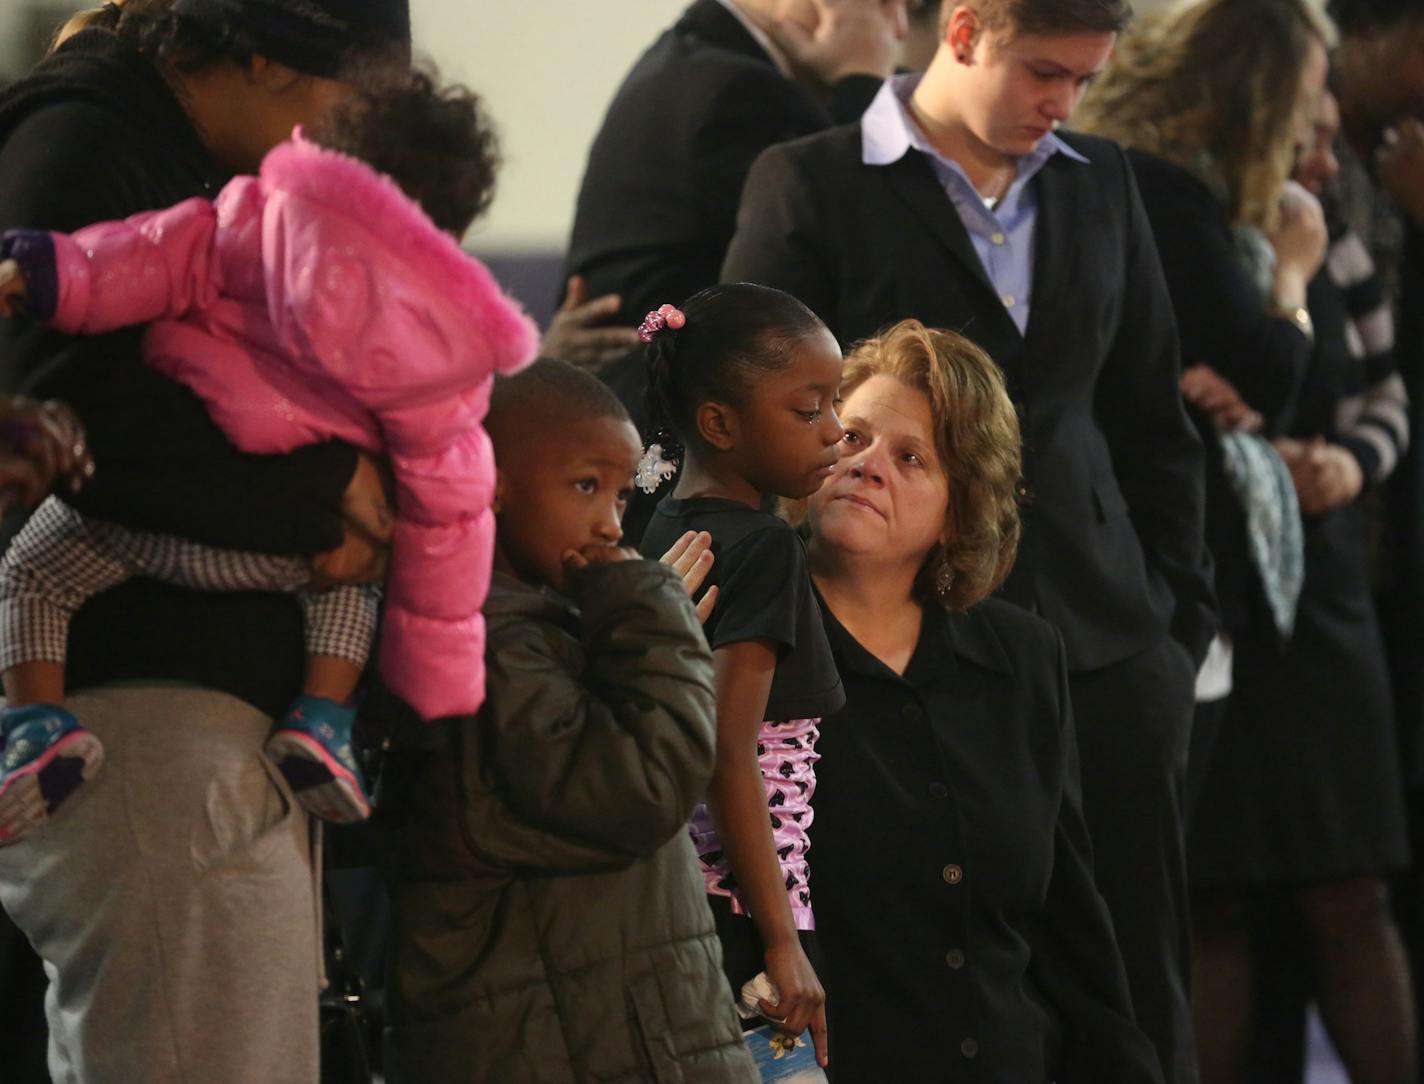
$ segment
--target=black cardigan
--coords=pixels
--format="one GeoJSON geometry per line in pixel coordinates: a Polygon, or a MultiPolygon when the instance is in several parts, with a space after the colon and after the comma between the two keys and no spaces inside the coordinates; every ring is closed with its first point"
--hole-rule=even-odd
{"type": "MultiPolygon", "coordinates": [[[[1299,403],[1299,395],[1312,355],[1312,343],[1289,319],[1272,315],[1237,252],[1226,209],[1202,181],[1185,169],[1156,155],[1129,149],[1129,156],[1158,248],[1176,316],[1183,368],[1204,363],[1232,383],[1251,407],[1264,415],[1266,436],[1282,435],[1290,429],[1299,403]]],[[[1267,613],[1249,553],[1244,516],[1225,476],[1220,446],[1211,419],[1194,408],[1188,408],[1205,442],[1205,537],[1215,562],[1215,586],[1225,628],[1237,634],[1267,613]]]]}
{"type": "MultiPolygon", "coordinates": [[[[80,511],[142,529],[178,533],[209,544],[276,553],[314,553],[338,545],[342,531],[336,512],[355,465],[355,450],[339,443],[307,447],[287,456],[252,456],[234,450],[193,393],[146,366],[140,358],[138,329],[74,340],[21,320],[0,322],[0,375],[5,389],[64,399],[76,409],[85,425],[97,465],[96,475],[74,504],[80,511]]],[[[216,193],[229,174],[206,150],[170,89],[151,64],[106,30],[80,33],[0,98],[0,229],[26,227],[65,230],[216,193]]],[[[70,633],[69,688],[122,680],[178,680],[229,692],[275,714],[299,688],[303,653],[300,609],[293,598],[281,595],[196,593],[148,580],[136,580],[92,600],[77,616],[70,633]]]]}
{"type": "Polygon", "coordinates": [[[992,599],[963,615],[928,606],[917,646],[902,678],[866,651],[826,609],[824,621],[848,697],[845,709],[822,720],[809,852],[811,897],[825,966],[831,1070],[835,1084],[868,1084],[886,1080],[992,1082],[996,1084],[1146,1084],[1161,1080],[1155,1051],[1134,1022],[1125,975],[1107,908],[1094,885],[1090,841],[1081,808],[1075,739],[1062,642],[1048,623],[1008,603],[992,599]]]}

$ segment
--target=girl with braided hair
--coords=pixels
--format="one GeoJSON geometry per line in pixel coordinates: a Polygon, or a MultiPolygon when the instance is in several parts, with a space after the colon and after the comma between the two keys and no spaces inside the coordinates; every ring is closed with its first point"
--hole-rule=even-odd
{"type": "Polygon", "coordinates": [[[812,966],[814,921],[806,865],[818,720],[842,706],[844,696],[823,629],[799,536],[773,512],[778,498],[803,499],[819,488],[838,459],[843,430],[835,412],[843,362],[840,346],[818,318],[788,293],[740,282],[702,290],[677,309],[667,305],[649,315],[639,332],[646,345],[651,446],[639,470],[638,484],[650,491],[669,471],[667,455],[682,462],[678,485],[659,505],[640,544],[644,555],[659,555],[688,530],[710,532],[715,562],[709,581],[719,587],[718,601],[705,628],[714,655],[717,695],[717,761],[706,802],[693,813],[692,830],[722,944],[725,970],[735,992],[762,976],[759,1012],[786,1034],[799,1035],[810,1026],[819,1060],[825,1064],[824,994],[812,966]]]}

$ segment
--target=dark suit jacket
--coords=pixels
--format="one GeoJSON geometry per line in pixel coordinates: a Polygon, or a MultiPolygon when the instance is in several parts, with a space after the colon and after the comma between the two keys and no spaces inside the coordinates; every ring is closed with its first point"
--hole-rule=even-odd
{"type": "Polygon", "coordinates": [[[755,281],[787,290],[811,306],[846,345],[906,317],[961,331],[989,352],[1002,367],[1024,434],[1023,537],[1018,563],[1003,591],[1006,598],[1036,610],[1061,629],[1074,672],[1100,668],[1149,648],[1169,629],[1200,660],[1215,626],[1207,553],[1203,543],[1202,448],[1180,401],[1177,334],[1157,252],[1125,156],[1115,144],[1086,136],[1065,137],[1090,163],[1053,155],[1034,179],[1038,200],[1031,316],[1022,335],[998,299],[960,219],[924,156],[914,150],[887,167],[862,163],[860,127],[849,125],[770,149],[751,170],[722,278],[755,281]]]}
{"type": "Polygon", "coordinates": [[[733,232],[740,191],[753,159],[768,146],[860,117],[881,83],[870,76],[852,76],[837,86],[831,102],[823,105],[783,75],[735,16],[715,0],[697,0],[635,63],[613,100],[593,144],[578,197],[567,270],[586,276],[591,297],[614,291],[623,296],[619,322],[630,326],[664,302],[679,304],[692,294],[715,283],[733,232]]]}

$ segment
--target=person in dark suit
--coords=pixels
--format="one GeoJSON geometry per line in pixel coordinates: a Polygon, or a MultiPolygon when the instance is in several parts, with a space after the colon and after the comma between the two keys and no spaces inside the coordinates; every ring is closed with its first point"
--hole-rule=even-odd
{"type": "Polygon", "coordinates": [[[715,282],[733,232],[740,189],[753,159],[772,144],[826,128],[838,120],[856,120],[893,67],[898,39],[903,36],[903,1],[857,0],[833,4],[771,0],[695,0],[638,60],[617,91],[591,148],[577,203],[568,257],[568,270],[582,276],[590,296],[614,293],[622,300],[616,321],[630,327],[663,302],[679,302],[715,282]],[[808,24],[821,36],[809,44],[792,33],[808,24]],[[795,13],[803,22],[779,23],[782,12],[795,13]]]}
{"type": "MultiPolygon", "coordinates": [[[[695,0],[672,27],[662,33],[631,69],[615,96],[591,148],[577,203],[566,268],[589,296],[618,295],[619,307],[607,323],[630,328],[662,303],[678,303],[715,282],[733,232],[740,190],[753,159],[772,144],[858,118],[892,68],[905,27],[905,0],[695,0]]],[[[645,373],[637,350],[599,372],[643,426],[645,373]]],[[[624,521],[625,538],[636,545],[662,491],[650,497],[637,492],[624,521]]]]}
{"type": "Polygon", "coordinates": [[[1157,1053],[1134,1021],[1125,975],[1106,906],[1093,881],[1091,846],[1082,813],[1073,722],[1062,639],[1043,619],[989,595],[1012,566],[1021,522],[1014,493],[1020,459],[1018,422],[994,362],[966,338],[907,320],[856,350],[846,363],[841,414],[846,433],[840,462],[809,503],[811,569],[847,702],[823,727],[808,861],[827,999],[830,1075],[835,1084],[969,1079],[1006,1084],[1161,1084],[1157,1053]]]}
{"type": "Polygon", "coordinates": [[[770,284],[802,298],[845,343],[906,316],[966,333],[1001,365],[1024,432],[1024,546],[1002,595],[1050,620],[1065,638],[1083,772],[1084,805],[1098,858],[1097,876],[1116,926],[1140,1023],[1156,1045],[1168,1082],[1196,1079],[1187,988],[1189,941],[1180,811],[1195,672],[1216,627],[1208,558],[1203,543],[1202,448],[1180,402],[1177,333],[1156,249],[1123,151],[1108,141],[1053,132],[1071,113],[1088,81],[1105,63],[1128,13],[1127,4],[1094,0],[974,0],[943,11],[943,43],[922,79],[903,75],[886,84],[859,126],[845,126],[770,149],[752,167],[722,277],[770,284]]]}

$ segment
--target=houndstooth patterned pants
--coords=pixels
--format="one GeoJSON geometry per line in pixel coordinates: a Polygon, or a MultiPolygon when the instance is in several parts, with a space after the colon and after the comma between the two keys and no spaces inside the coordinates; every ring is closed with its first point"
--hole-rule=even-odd
{"type": "Polygon", "coordinates": [[[298,593],[304,609],[307,654],[335,656],[364,666],[374,636],[378,590],[371,587],[341,586],[317,593],[301,591],[312,573],[309,560],[300,556],[270,555],[211,547],[171,535],[139,531],[84,517],[52,496],[40,505],[0,562],[0,670],[27,661],[65,662],[69,623],[80,606],[92,596],[140,575],[188,588],[207,591],[281,591],[298,593]]]}

